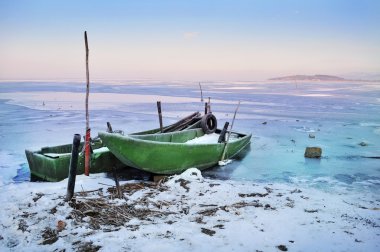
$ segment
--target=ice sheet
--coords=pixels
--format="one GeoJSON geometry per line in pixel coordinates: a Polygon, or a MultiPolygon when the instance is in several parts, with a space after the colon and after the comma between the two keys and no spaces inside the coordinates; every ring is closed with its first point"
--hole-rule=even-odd
{"type": "MultiPolygon", "coordinates": [[[[226,83],[209,83],[202,85],[205,98],[211,96],[211,107],[220,127],[227,121],[231,121],[238,100],[242,101],[235,124],[237,130],[253,134],[251,149],[243,159],[234,162],[222,170],[217,168],[205,171],[205,175],[234,179],[245,179],[257,181],[291,181],[290,177],[302,177],[311,181],[323,175],[334,179],[338,173],[352,176],[357,184],[363,184],[367,179],[380,178],[378,159],[366,158],[379,156],[380,142],[380,118],[373,116],[379,114],[380,106],[377,100],[380,94],[376,83],[295,83],[245,82],[237,85],[226,83]],[[319,146],[323,148],[323,157],[319,160],[308,160],[303,157],[305,146],[319,146]],[[222,89],[227,93],[219,93],[215,91],[222,89]],[[308,134],[313,134],[316,138],[310,138],[308,134]],[[364,173],[367,177],[357,175],[364,173]],[[323,93],[327,96],[317,96],[323,93]]],[[[7,143],[2,149],[13,158],[24,161],[13,168],[27,167],[23,149],[39,149],[44,146],[48,146],[70,143],[75,132],[83,134],[85,126],[84,101],[84,88],[78,83],[13,82],[0,84],[0,97],[6,100],[0,100],[2,124],[0,138],[7,143]]],[[[116,83],[94,83],[91,89],[90,100],[90,118],[93,136],[99,131],[106,129],[106,122],[110,121],[114,128],[129,133],[159,127],[155,101],[162,98],[164,124],[169,124],[195,111],[204,111],[204,103],[200,102],[199,86],[186,83],[175,82],[169,83],[136,81],[126,84],[119,81],[116,83]]],[[[12,171],[10,176],[5,176],[7,181],[18,172],[12,171]]],[[[379,190],[377,186],[372,185],[370,190],[379,190]]]]}
{"type": "MultiPolygon", "coordinates": [[[[284,245],[291,251],[378,251],[380,183],[380,133],[380,92],[379,83],[297,83],[245,82],[234,88],[232,83],[206,83],[203,92],[205,98],[211,96],[211,110],[218,119],[219,128],[227,121],[231,122],[238,99],[242,101],[234,126],[236,130],[253,134],[251,146],[231,163],[223,167],[218,166],[202,172],[203,183],[198,172],[192,181],[192,173],[174,178],[169,192],[149,191],[136,192],[130,199],[132,204],[139,196],[147,194],[153,206],[166,206],[164,201],[172,200],[177,203],[168,204],[169,210],[183,212],[168,219],[155,219],[151,224],[134,218],[118,231],[90,233],[85,239],[97,245],[114,244],[110,250],[148,250],[153,245],[168,250],[190,251],[215,249],[229,251],[233,249],[248,250],[278,251],[278,245],[284,245]],[[200,204],[213,204],[221,207],[252,199],[240,197],[254,192],[265,193],[268,187],[274,190],[264,198],[252,198],[277,209],[249,208],[218,210],[216,215],[199,219],[197,213],[203,209],[200,204]],[[306,146],[320,146],[323,151],[321,159],[305,159],[303,155],[306,146]],[[139,225],[140,229],[132,232],[134,225],[139,225]],[[213,231],[215,236],[204,234],[213,231]]],[[[0,172],[1,229],[0,244],[1,249],[20,251],[26,247],[34,251],[43,249],[52,251],[70,247],[74,249],[72,233],[84,235],[92,231],[85,227],[75,227],[64,232],[54,245],[40,245],[42,238],[41,232],[45,227],[55,228],[58,220],[65,219],[70,209],[67,205],[58,205],[66,190],[66,183],[31,183],[24,150],[71,143],[75,133],[85,133],[84,90],[80,83],[0,82],[0,172]],[[55,214],[49,214],[55,203],[59,211],[55,214]],[[46,193],[39,201],[33,201],[39,193],[46,193]]],[[[93,136],[106,129],[106,121],[112,122],[112,127],[130,133],[159,127],[155,101],[162,98],[164,124],[169,124],[195,111],[204,111],[204,103],[200,101],[200,94],[198,84],[174,82],[170,83],[157,82],[149,83],[142,80],[129,83],[97,83],[92,86],[90,97],[90,124],[93,136]]],[[[113,185],[113,181],[101,175],[92,175],[88,178],[79,176],[76,190],[89,190],[98,188],[100,183],[113,185]]]]}

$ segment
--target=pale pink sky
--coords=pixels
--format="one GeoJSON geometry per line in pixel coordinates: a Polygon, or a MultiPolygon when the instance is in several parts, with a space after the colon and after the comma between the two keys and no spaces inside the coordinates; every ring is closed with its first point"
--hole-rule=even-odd
{"type": "Polygon", "coordinates": [[[83,79],[85,75],[85,55],[83,33],[86,29],[89,37],[90,53],[90,75],[92,79],[123,79],[204,80],[261,80],[273,77],[294,74],[332,74],[344,77],[373,76],[380,73],[380,35],[379,31],[380,15],[380,5],[378,1],[343,1],[339,0],[323,1],[243,1],[171,1],[167,0],[125,1],[49,1],[43,0],[29,1],[21,0],[17,1],[3,0],[0,4],[0,79],[83,79]]]}

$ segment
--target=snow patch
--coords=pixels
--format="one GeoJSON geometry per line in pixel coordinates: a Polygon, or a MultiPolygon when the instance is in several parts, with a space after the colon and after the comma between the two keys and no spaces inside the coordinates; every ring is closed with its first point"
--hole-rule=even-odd
{"type": "Polygon", "coordinates": [[[218,142],[219,134],[213,133],[211,134],[206,134],[200,137],[195,138],[190,140],[184,143],[189,144],[214,144],[218,142]]]}
{"type": "Polygon", "coordinates": [[[200,170],[196,168],[189,168],[181,174],[179,175],[175,175],[171,177],[170,178],[166,183],[166,184],[170,186],[176,183],[177,183],[178,180],[186,180],[192,182],[203,182],[204,179],[202,175],[200,170]]]}

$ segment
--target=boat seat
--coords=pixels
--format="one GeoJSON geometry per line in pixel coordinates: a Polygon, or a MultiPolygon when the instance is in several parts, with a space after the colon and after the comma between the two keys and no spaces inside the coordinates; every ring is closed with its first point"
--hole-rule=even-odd
{"type": "Polygon", "coordinates": [[[55,159],[57,158],[69,156],[72,154],[70,153],[43,153],[44,156],[55,159]]]}

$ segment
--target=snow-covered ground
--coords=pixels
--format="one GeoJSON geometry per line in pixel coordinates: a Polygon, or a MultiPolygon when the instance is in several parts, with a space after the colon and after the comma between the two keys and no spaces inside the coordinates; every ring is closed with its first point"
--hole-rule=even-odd
{"type": "Polygon", "coordinates": [[[86,177],[82,175],[77,177],[75,201],[69,203],[65,201],[67,180],[57,183],[27,183],[4,187],[1,192],[0,250],[27,251],[73,251],[89,249],[104,251],[208,251],[212,250],[229,251],[379,251],[380,225],[379,215],[380,203],[376,198],[368,198],[358,194],[345,193],[334,195],[314,189],[306,189],[283,184],[279,184],[225,181],[204,179],[199,170],[192,168],[180,175],[170,177],[168,181],[155,184],[151,182],[131,181],[122,183],[123,199],[116,198],[113,180],[101,174],[86,177]]]}

